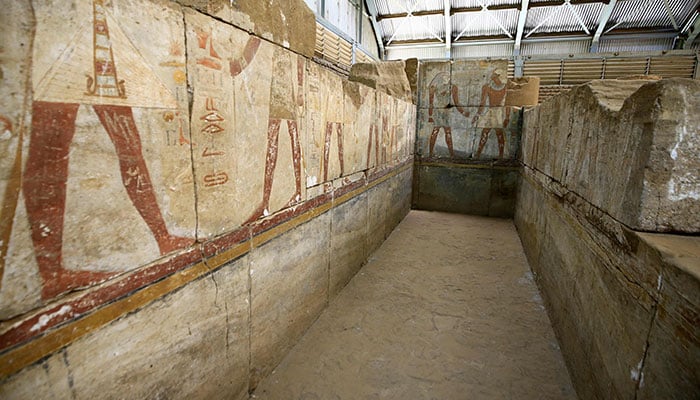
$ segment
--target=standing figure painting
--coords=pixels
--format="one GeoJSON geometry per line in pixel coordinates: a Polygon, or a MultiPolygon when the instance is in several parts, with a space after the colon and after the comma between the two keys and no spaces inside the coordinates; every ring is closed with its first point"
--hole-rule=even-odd
{"type": "Polygon", "coordinates": [[[499,158],[503,158],[505,143],[505,128],[508,126],[510,118],[510,109],[505,107],[505,118],[502,119],[499,108],[504,106],[506,94],[506,82],[504,70],[499,69],[495,69],[492,73],[488,84],[483,85],[480,104],[476,114],[473,119],[473,124],[478,127],[482,128],[482,130],[477,150],[475,154],[475,158],[479,158],[487,142],[490,132],[494,129],[498,143],[499,158]]]}
{"type": "MultiPolygon", "coordinates": [[[[429,97],[428,122],[434,124],[429,140],[429,157],[432,158],[434,153],[434,149],[440,129],[443,129],[450,157],[455,158],[452,137],[451,125],[449,118],[449,112],[450,100],[454,104],[459,104],[459,91],[458,87],[450,82],[450,76],[448,72],[440,72],[431,81],[429,88],[429,97]]],[[[456,106],[457,110],[465,117],[469,117],[470,113],[460,106],[456,106]]]]}
{"type": "Polygon", "coordinates": [[[295,191],[285,206],[290,206],[301,201],[301,148],[297,122],[304,104],[303,90],[304,80],[304,59],[293,54],[281,48],[274,47],[272,78],[270,89],[269,121],[267,131],[267,143],[262,202],[243,224],[248,224],[269,213],[269,206],[275,169],[277,160],[280,125],[285,122],[290,136],[295,183],[295,191]]]}
{"type": "MultiPolygon", "coordinates": [[[[85,92],[71,95],[63,93],[55,87],[59,76],[55,73],[47,78],[44,84],[40,83],[32,105],[32,121],[26,165],[22,181],[22,188],[40,275],[43,281],[41,297],[46,300],[69,290],[102,281],[115,273],[65,269],[62,248],[70,149],[76,126],[76,118],[80,105],[91,105],[101,124],[111,140],[117,153],[122,182],[133,205],[152,233],[162,255],[187,246],[192,243],[193,239],[175,236],[169,233],[158,204],[147,166],[143,157],[139,131],[129,101],[128,81],[130,77],[120,76],[114,59],[112,39],[107,21],[107,12],[104,0],[92,0],[92,76],[86,77],[85,92]],[[62,101],[55,100],[61,96],[70,98],[62,101]]],[[[61,70],[64,60],[59,60],[51,71],[61,70]]],[[[169,107],[177,108],[174,99],[169,107]]]]}

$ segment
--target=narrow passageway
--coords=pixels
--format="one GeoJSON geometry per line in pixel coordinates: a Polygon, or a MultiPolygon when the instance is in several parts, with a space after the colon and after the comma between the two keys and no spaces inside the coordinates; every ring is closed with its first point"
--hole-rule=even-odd
{"type": "Polygon", "coordinates": [[[251,398],[266,399],[576,399],[575,395],[552,329],[511,220],[413,210],[352,280],[331,303],[302,339],[271,375],[260,383],[251,398]]]}

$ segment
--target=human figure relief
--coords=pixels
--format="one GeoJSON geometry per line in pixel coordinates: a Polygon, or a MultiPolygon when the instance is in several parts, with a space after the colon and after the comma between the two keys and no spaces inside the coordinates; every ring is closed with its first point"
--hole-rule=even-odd
{"type": "MultiPolygon", "coordinates": [[[[370,124],[369,131],[369,136],[367,154],[367,162],[366,167],[369,168],[371,161],[371,151],[374,146],[375,152],[375,167],[379,165],[379,131],[376,120],[376,115],[370,124]]],[[[379,112],[377,94],[373,93],[372,97],[373,107],[372,111],[376,114],[379,112]]]]}
{"type": "Polygon", "coordinates": [[[269,213],[269,204],[277,158],[280,126],[282,122],[286,122],[291,143],[293,165],[295,180],[295,192],[284,207],[288,207],[301,201],[301,148],[298,130],[297,120],[304,105],[303,89],[304,79],[304,59],[281,48],[275,47],[273,59],[272,81],[270,87],[269,121],[267,132],[267,144],[262,201],[243,224],[248,224],[269,213]],[[292,59],[296,58],[296,69],[292,59]]]}
{"type": "MultiPolygon", "coordinates": [[[[450,95],[453,104],[459,104],[459,90],[457,86],[450,83],[450,75],[446,72],[441,72],[434,77],[429,85],[429,97],[428,122],[434,124],[429,140],[429,158],[433,157],[435,144],[441,128],[443,129],[445,136],[445,141],[447,145],[450,157],[455,158],[454,152],[449,117],[450,95]]],[[[456,106],[457,110],[465,117],[469,117],[470,113],[460,106],[456,106]]]]}
{"type": "Polygon", "coordinates": [[[505,142],[505,128],[509,125],[510,108],[505,108],[505,118],[502,120],[498,109],[493,107],[504,107],[506,92],[506,83],[504,71],[500,69],[495,69],[491,75],[490,82],[482,87],[482,91],[480,105],[473,119],[473,124],[478,127],[483,127],[475,158],[479,158],[487,141],[491,130],[494,130],[498,141],[499,158],[503,158],[505,142]]]}
{"type": "Polygon", "coordinates": [[[126,104],[128,97],[124,80],[118,78],[106,16],[104,0],[93,0],[93,76],[87,79],[87,89],[81,102],[70,103],[34,100],[32,106],[32,120],[28,151],[22,186],[39,272],[43,281],[42,298],[48,299],[72,289],[98,282],[114,275],[116,273],[64,269],[62,247],[70,146],[74,136],[76,116],[80,104],[90,104],[113,143],[118,157],[122,182],[132,203],[152,233],[162,256],[193,243],[192,239],[171,235],[162,216],[143,155],[139,132],[130,106],[126,104]]]}
{"type": "MultiPolygon", "coordinates": [[[[335,101],[331,101],[336,93],[328,95],[325,106],[326,110],[325,114],[326,120],[324,140],[323,161],[322,167],[323,171],[323,182],[328,182],[328,177],[329,163],[331,142],[334,128],[337,136],[338,148],[338,157],[340,168],[340,176],[344,176],[344,162],[343,139],[342,107],[335,101]]],[[[332,86],[330,90],[333,90],[332,86]]],[[[340,92],[342,95],[342,90],[340,92]]]]}

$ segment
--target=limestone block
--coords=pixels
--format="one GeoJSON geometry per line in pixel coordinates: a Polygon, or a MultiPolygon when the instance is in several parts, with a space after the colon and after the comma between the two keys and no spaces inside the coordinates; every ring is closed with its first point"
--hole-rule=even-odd
{"type": "Polygon", "coordinates": [[[391,231],[389,225],[387,207],[391,200],[391,192],[389,184],[386,182],[372,188],[367,191],[368,216],[367,239],[367,254],[372,254],[383,242],[391,231]]]}
{"type": "Polygon", "coordinates": [[[68,367],[72,375],[73,389],[77,398],[121,398],[125,393],[134,398],[154,398],[247,399],[248,346],[249,340],[248,257],[244,257],[152,303],[136,313],[127,316],[79,340],[67,348],[68,367]]]}
{"type": "Polygon", "coordinates": [[[374,165],[370,162],[371,158],[368,152],[372,150],[371,146],[373,142],[376,128],[375,107],[376,98],[374,90],[364,85],[343,79],[344,105],[344,127],[343,136],[345,140],[344,156],[346,173],[353,173],[367,169],[374,165]]]}
{"type": "Polygon", "coordinates": [[[307,186],[330,181],[345,174],[345,143],[351,144],[345,137],[350,133],[345,123],[344,113],[345,109],[343,85],[342,78],[335,73],[315,63],[309,63],[308,72],[308,105],[306,119],[308,137],[305,151],[307,186]]]}
{"type": "Polygon", "coordinates": [[[405,71],[409,82],[409,86],[411,90],[412,98],[411,96],[411,101],[415,106],[418,101],[418,81],[419,73],[418,75],[419,64],[420,64],[417,58],[411,58],[405,60],[405,71]]]}
{"type": "Polygon", "coordinates": [[[505,101],[507,86],[507,60],[454,60],[451,69],[449,93],[442,95],[448,97],[451,105],[458,106],[495,107],[501,107],[505,105],[505,101]]]}
{"type": "Polygon", "coordinates": [[[419,122],[417,134],[418,148],[422,156],[430,159],[437,158],[448,158],[464,160],[471,159],[513,159],[517,157],[520,140],[520,109],[513,107],[495,107],[483,109],[476,107],[465,107],[460,106],[432,110],[432,114],[426,109],[419,109],[419,122]]]}
{"type": "Polygon", "coordinates": [[[437,61],[433,62],[421,62],[418,73],[419,74],[418,85],[418,107],[422,109],[431,107],[440,108],[446,108],[450,103],[450,99],[451,89],[450,82],[451,63],[448,61],[437,61]]]}
{"type": "Polygon", "coordinates": [[[314,14],[303,0],[274,0],[262,2],[255,0],[176,0],[181,4],[192,7],[202,12],[235,25],[258,36],[262,37],[310,58],[314,56],[316,23],[314,14]]]}
{"type": "Polygon", "coordinates": [[[0,155],[0,200],[0,213],[2,217],[0,221],[0,319],[7,319],[22,312],[40,305],[41,282],[31,241],[31,234],[24,208],[24,201],[21,191],[21,179],[23,159],[26,155],[29,136],[28,131],[31,103],[30,83],[31,73],[29,66],[31,62],[33,20],[30,1],[18,1],[6,4],[0,16],[0,46],[3,50],[0,54],[0,82],[4,95],[0,97],[0,155]]]}
{"type": "Polygon", "coordinates": [[[66,351],[64,350],[50,356],[46,359],[36,364],[30,366],[0,382],[0,397],[9,400],[19,400],[31,398],[36,399],[49,399],[66,400],[75,398],[73,383],[66,351]]]}
{"type": "Polygon", "coordinates": [[[506,97],[505,102],[505,106],[535,106],[538,104],[539,96],[539,89],[540,77],[521,77],[519,78],[512,78],[508,80],[506,97]]]}
{"type": "Polygon", "coordinates": [[[367,194],[362,194],[337,207],[332,210],[331,235],[330,272],[329,296],[332,298],[336,296],[362,266],[367,257],[366,248],[366,239],[368,219],[367,194]]]}
{"type": "Polygon", "coordinates": [[[700,349],[700,336],[697,325],[700,303],[697,293],[700,280],[700,256],[697,237],[633,232],[579,197],[553,187],[560,184],[526,167],[519,192],[515,221],[531,266],[547,303],[549,313],[580,398],[693,398],[698,392],[698,364],[700,349]]]}
{"type": "Polygon", "coordinates": [[[328,301],[328,273],[330,241],[330,213],[326,213],[252,250],[251,255],[251,356],[250,389],[254,388],[261,379],[269,374],[317,317],[328,301]]]}
{"type": "Polygon", "coordinates": [[[412,102],[412,94],[409,81],[406,73],[404,61],[384,61],[386,62],[366,63],[357,63],[352,65],[348,79],[351,81],[359,82],[379,91],[405,101],[412,102]]]}
{"type": "Polygon", "coordinates": [[[211,237],[233,229],[245,222],[270,214],[288,205],[304,199],[302,180],[302,145],[305,135],[303,121],[305,60],[293,53],[205,16],[188,10],[186,16],[188,22],[189,54],[191,84],[194,88],[192,112],[193,142],[196,178],[198,182],[198,208],[201,237],[211,237]],[[247,149],[243,153],[236,149],[247,149]]]}
{"type": "Polygon", "coordinates": [[[656,286],[660,298],[655,319],[649,333],[649,345],[643,369],[643,383],[640,387],[638,399],[670,398],[691,398],[700,392],[700,329],[697,322],[700,318],[700,238],[693,236],[686,236],[651,233],[638,233],[644,245],[639,247],[647,251],[637,251],[647,256],[642,259],[645,264],[661,264],[661,270],[658,276],[656,286]]]}
{"type": "MultiPolygon", "coordinates": [[[[9,196],[7,207],[13,224],[1,227],[10,245],[3,288],[12,288],[14,293],[0,295],[2,299],[14,303],[4,316],[34,306],[38,297],[45,301],[68,291],[103,281],[119,273],[137,268],[194,242],[194,195],[190,157],[185,69],[184,26],[180,9],[168,2],[111,2],[81,0],[66,9],[46,3],[35,4],[36,31],[33,43],[31,77],[33,98],[17,108],[31,113],[31,123],[24,127],[23,153],[15,152],[9,159],[25,162],[20,183],[15,165],[9,169],[14,193],[21,188],[21,196],[9,196]],[[148,41],[136,40],[148,36],[148,41]]],[[[9,78],[16,72],[7,68],[9,78]]]]}
{"type": "Polygon", "coordinates": [[[529,121],[525,124],[525,163],[552,177],[630,227],[638,230],[696,232],[700,230],[700,179],[698,175],[697,155],[700,143],[691,132],[697,132],[700,121],[692,110],[698,109],[698,82],[691,80],[674,79],[649,83],[645,81],[594,81],[548,101],[528,114],[529,121]]]}

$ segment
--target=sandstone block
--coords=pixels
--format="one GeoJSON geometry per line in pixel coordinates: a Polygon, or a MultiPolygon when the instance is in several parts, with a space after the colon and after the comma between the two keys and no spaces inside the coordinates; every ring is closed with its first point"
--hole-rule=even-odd
{"type": "Polygon", "coordinates": [[[535,106],[538,104],[539,96],[539,89],[540,77],[522,77],[520,78],[512,78],[508,80],[507,87],[507,91],[505,103],[506,106],[535,106]]]}

